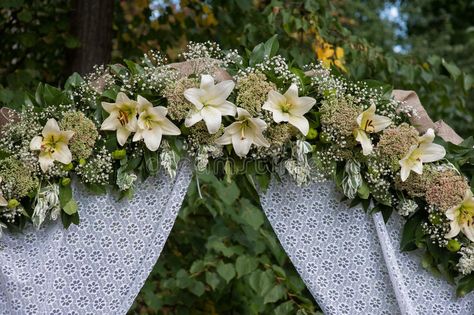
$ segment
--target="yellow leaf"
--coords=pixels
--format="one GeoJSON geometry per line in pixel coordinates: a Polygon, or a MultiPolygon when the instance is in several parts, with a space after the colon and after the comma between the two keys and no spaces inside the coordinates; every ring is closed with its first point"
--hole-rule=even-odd
{"type": "Polygon", "coordinates": [[[342,59],[344,56],[344,49],[341,47],[337,47],[336,50],[336,58],[338,59],[342,59]]]}

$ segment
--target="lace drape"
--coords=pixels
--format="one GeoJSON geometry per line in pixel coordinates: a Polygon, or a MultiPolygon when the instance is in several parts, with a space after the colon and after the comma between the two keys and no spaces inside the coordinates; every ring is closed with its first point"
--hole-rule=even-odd
{"type": "Polygon", "coordinates": [[[454,287],[442,279],[438,279],[422,268],[419,253],[400,253],[399,248],[403,220],[395,213],[385,226],[381,214],[369,215],[359,208],[349,208],[347,204],[340,201],[342,196],[336,192],[334,183],[316,183],[306,187],[299,187],[286,177],[281,183],[273,182],[267,192],[261,195],[262,206],[268,217],[282,245],[311,292],[326,314],[465,314],[474,314],[474,295],[470,294],[461,299],[456,299],[454,287]]]}
{"type": "Polygon", "coordinates": [[[138,184],[134,198],[129,201],[117,201],[117,197],[110,194],[102,196],[94,196],[80,187],[75,186],[75,195],[80,207],[81,222],[79,226],[71,226],[67,231],[57,222],[45,225],[39,232],[29,227],[22,235],[4,235],[0,240],[0,314],[10,315],[15,314],[126,314],[158,258],[176,218],[191,179],[191,166],[185,162],[180,168],[175,179],[171,179],[163,173],[138,184]]]}

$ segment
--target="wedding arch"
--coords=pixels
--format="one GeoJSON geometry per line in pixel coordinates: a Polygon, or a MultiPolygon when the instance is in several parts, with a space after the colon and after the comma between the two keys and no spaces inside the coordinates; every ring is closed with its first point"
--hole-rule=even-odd
{"type": "Polygon", "coordinates": [[[473,138],[462,140],[448,125],[430,119],[414,92],[388,89],[373,82],[350,82],[333,74],[319,63],[297,68],[278,54],[278,43],[274,37],[243,56],[234,51],[222,51],[214,43],[192,43],[182,54],[183,62],[170,64],[157,52],[146,54],[140,64],[130,61],[99,68],[84,79],[75,74],[69,78],[63,90],[41,84],[19,113],[2,109],[0,153],[0,230],[6,230],[0,241],[0,310],[10,314],[109,314],[126,313],[159,256],[175,220],[193,173],[210,171],[229,181],[242,172],[260,195],[262,206],[282,245],[323,311],[329,314],[474,314],[474,301],[469,293],[474,287],[474,199],[470,182],[474,172],[473,138]],[[425,269],[444,276],[439,279],[425,269]]]}

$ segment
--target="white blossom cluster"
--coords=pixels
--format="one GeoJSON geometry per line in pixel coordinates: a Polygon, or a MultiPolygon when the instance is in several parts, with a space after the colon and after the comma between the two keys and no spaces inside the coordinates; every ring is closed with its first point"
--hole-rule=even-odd
{"type": "Polygon", "coordinates": [[[110,175],[113,171],[113,161],[111,156],[109,152],[105,148],[101,148],[99,151],[94,154],[92,158],[84,163],[78,165],[75,170],[84,182],[90,184],[103,185],[107,185],[109,182],[110,175]]]}
{"type": "Polygon", "coordinates": [[[470,243],[469,245],[461,248],[459,252],[461,256],[457,265],[458,270],[464,275],[467,275],[474,271],[474,243],[470,243]]]}
{"type": "Polygon", "coordinates": [[[285,58],[279,55],[277,55],[270,58],[266,57],[262,62],[257,64],[253,67],[248,67],[244,69],[238,71],[236,78],[238,81],[241,76],[242,78],[258,71],[264,73],[271,73],[276,79],[288,84],[294,83],[299,86],[301,83],[297,75],[292,72],[285,58]]]}
{"type": "Polygon", "coordinates": [[[190,41],[187,46],[185,51],[178,56],[187,61],[191,60],[208,59],[213,59],[217,61],[221,67],[225,68],[232,64],[237,64],[241,62],[241,57],[236,50],[223,51],[217,43],[209,41],[201,43],[190,41]]]}

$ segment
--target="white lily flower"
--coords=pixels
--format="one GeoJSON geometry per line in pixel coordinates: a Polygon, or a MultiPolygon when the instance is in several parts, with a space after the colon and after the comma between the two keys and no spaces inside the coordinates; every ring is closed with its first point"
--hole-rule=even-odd
{"type": "Polygon", "coordinates": [[[311,97],[298,97],[298,88],[296,84],[292,84],[283,95],[276,91],[270,91],[268,94],[268,99],[261,108],[272,112],[273,116],[273,120],[277,123],[283,122],[287,122],[300,130],[302,134],[306,136],[309,130],[309,125],[308,121],[304,116],[314,105],[317,101],[311,97]]]}
{"type": "Polygon", "coordinates": [[[369,134],[379,132],[388,127],[392,122],[388,117],[383,116],[375,114],[376,110],[376,106],[373,102],[372,105],[358,116],[357,119],[358,128],[356,128],[353,132],[356,139],[361,145],[363,150],[363,154],[367,155],[371,154],[373,150],[373,146],[369,134]]]}
{"type": "Polygon", "coordinates": [[[403,182],[409,177],[411,170],[418,174],[422,174],[423,170],[423,163],[435,162],[444,158],[446,152],[443,146],[436,144],[432,143],[435,137],[434,129],[429,128],[423,136],[419,137],[418,144],[412,146],[407,154],[403,159],[399,161],[401,168],[401,178],[403,182]]]}
{"type": "MultiPolygon", "coordinates": [[[[0,191],[0,207],[6,207],[8,205],[8,201],[5,199],[1,193],[0,191]]],[[[1,176],[0,179],[0,185],[2,181],[2,180],[1,176]]]]}
{"type": "Polygon", "coordinates": [[[72,155],[68,147],[68,144],[74,133],[73,131],[61,131],[57,122],[55,119],[49,119],[42,131],[42,136],[37,136],[32,139],[30,143],[30,151],[40,151],[39,156],[39,161],[42,171],[45,172],[53,165],[54,161],[58,161],[64,164],[69,164],[72,160],[72,155]]]}
{"type": "Polygon", "coordinates": [[[447,218],[451,220],[450,225],[451,229],[449,233],[445,235],[445,238],[450,239],[458,235],[461,230],[467,238],[474,243],[474,199],[472,191],[469,189],[467,189],[463,201],[458,205],[450,209],[445,213],[447,218]]]}
{"type": "Polygon", "coordinates": [[[138,141],[143,139],[147,148],[151,151],[156,151],[160,146],[163,135],[178,135],[181,133],[179,128],[174,125],[169,119],[165,117],[167,114],[167,109],[162,106],[153,107],[151,103],[143,97],[139,95],[137,99],[139,111],[140,112],[137,124],[137,129],[132,141],[138,141]]]}
{"type": "Polygon", "coordinates": [[[136,131],[137,127],[137,102],[129,99],[125,93],[119,92],[117,95],[115,103],[102,102],[102,106],[109,115],[103,122],[101,126],[101,130],[117,131],[117,139],[119,144],[123,147],[131,133],[136,131]]]}
{"type": "Polygon", "coordinates": [[[192,88],[185,90],[184,95],[187,100],[193,104],[195,108],[190,111],[185,121],[185,126],[188,127],[192,126],[203,119],[210,134],[215,134],[219,129],[221,125],[222,117],[226,115],[234,116],[236,112],[236,106],[227,100],[233,89],[236,84],[231,80],[223,81],[215,85],[213,77],[209,75],[202,75],[201,78],[200,88],[192,88]]]}
{"type": "Polygon", "coordinates": [[[259,146],[269,147],[270,145],[268,141],[263,137],[262,131],[266,128],[266,124],[262,119],[256,118],[252,118],[248,111],[241,108],[237,108],[238,117],[236,122],[225,128],[224,134],[216,140],[216,144],[223,145],[230,144],[232,143],[234,150],[239,157],[245,157],[248,153],[252,144],[259,146]]]}

